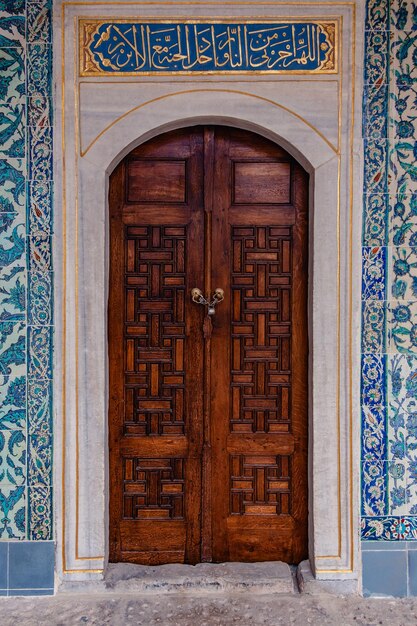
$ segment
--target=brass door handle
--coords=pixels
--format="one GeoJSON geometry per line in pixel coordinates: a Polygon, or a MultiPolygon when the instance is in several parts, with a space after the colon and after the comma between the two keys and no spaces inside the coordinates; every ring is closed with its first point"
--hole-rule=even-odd
{"type": "Polygon", "coordinates": [[[200,289],[195,287],[191,291],[191,297],[194,302],[208,307],[207,314],[210,316],[214,315],[216,305],[224,300],[224,290],[220,288],[216,288],[211,300],[204,297],[203,293],[200,289]]]}

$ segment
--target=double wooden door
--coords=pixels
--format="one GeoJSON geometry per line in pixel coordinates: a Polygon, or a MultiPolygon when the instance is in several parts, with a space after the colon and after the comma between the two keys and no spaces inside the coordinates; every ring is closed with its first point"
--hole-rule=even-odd
{"type": "Polygon", "coordinates": [[[307,557],[307,206],[308,178],[303,169],[280,147],[252,133],[224,127],[194,127],[161,135],[131,152],[116,169],[110,179],[110,225],[109,348],[110,378],[109,417],[110,468],[110,560],[155,564],[178,562],[282,560],[294,564],[307,557]],[[210,317],[206,306],[191,299],[192,288],[198,288],[209,301],[216,288],[224,289],[224,297],[210,317]]]}

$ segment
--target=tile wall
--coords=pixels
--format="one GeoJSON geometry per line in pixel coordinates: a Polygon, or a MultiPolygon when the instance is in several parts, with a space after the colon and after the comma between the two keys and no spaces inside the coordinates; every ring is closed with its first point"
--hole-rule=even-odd
{"type": "Polygon", "coordinates": [[[52,593],[53,584],[52,477],[52,412],[51,408],[52,372],[52,258],[51,251],[52,217],[52,65],[51,0],[0,0],[0,559],[1,563],[0,594],[52,593]]]}
{"type": "Polygon", "coordinates": [[[367,593],[389,593],[389,582],[376,581],[383,562],[389,563],[396,581],[405,581],[397,595],[412,594],[417,585],[417,574],[413,550],[417,536],[417,3],[410,0],[368,0],[365,37],[364,98],[363,130],[365,155],[364,188],[362,318],[362,433],[361,448],[362,470],[362,521],[361,528],[363,544],[364,588],[367,593]]]}

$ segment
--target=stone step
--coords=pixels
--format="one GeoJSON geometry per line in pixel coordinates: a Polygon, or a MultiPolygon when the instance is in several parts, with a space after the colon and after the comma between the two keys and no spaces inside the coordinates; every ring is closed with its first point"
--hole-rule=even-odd
{"type": "Polygon", "coordinates": [[[159,566],[144,566],[125,563],[115,564],[109,564],[103,581],[87,583],[67,582],[61,586],[60,591],[72,593],[76,592],[87,593],[91,591],[114,592],[119,594],[128,593],[155,593],[220,592],[225,593],[248,592],[262,594],[290,594],[299,593],[290,565],[280,562],[261,562],[259,563],[202,563],[195,565],[172,564],[159,566]]]}

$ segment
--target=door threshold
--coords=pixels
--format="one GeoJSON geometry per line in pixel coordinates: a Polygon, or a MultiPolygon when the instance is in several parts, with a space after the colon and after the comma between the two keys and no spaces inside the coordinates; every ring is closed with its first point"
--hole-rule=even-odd
{"type": "Polygon", "coordinates": [[[107,592],[120,594],[187,593],[235,593],[280,594],[285,595],[299,593],[294,568],[283,562],[275,561],[271,562],[245,563],[232,562],[222,563],[200,563],[195,565],[171,564],[156,566],[149,566],[126,563],[109,564],[102,581],[67,581],[62,583],[59,589],[60,593],[74,593],[107,592]]]}

